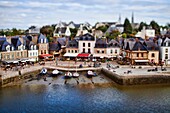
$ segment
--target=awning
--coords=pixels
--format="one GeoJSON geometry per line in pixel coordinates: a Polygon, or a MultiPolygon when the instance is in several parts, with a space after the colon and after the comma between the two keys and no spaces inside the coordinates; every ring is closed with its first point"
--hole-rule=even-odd
{"type": "Polygon", "coordinates": [[[62,56],[67,57],[77,57],[78,53],[66,53],[62,56]]]}
{"type": "Polygon", "coordinates": [[[49,54],[43,54],[38,56],[40,57],[38,58],[44,58],[49,57],[53,57],[53,55],[49,54]]]}
{"type": "Polygon", "coordinates": [[[88,53],[81,53],[76,56],[78,57],[82,57],[80,58],[88,57],[91,55],[88,53]]]}
{"type": "Polygon", "coordinates": [[[149,60],[135,60],[135,62],[149,62],[149,60]]]}
{"type": "Polygon", "coordinates": [[[108,56],[105,54],[93,54],[93,57],[96,57],[103,58],[108,56]]]}
{"type": "Polygon", "coordinates": [[[3,62],[10,63],[19,63],[20,60],[6,60],[3,62]]]}

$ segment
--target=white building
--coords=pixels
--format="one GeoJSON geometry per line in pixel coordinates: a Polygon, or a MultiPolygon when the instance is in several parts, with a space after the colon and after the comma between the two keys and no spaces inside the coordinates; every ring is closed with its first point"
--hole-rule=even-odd
{"type": "Polygon", "coordinates": [[[165,63],[165,65],[170,65],[170,40],[167,36],[167,38],[164,39],[166,40],[159,39],[160,45],[159,43],[160,47],[160,59],[163,60],[161,61],[165,63]]]}
{"type": "Polygon", "coordinates": [[[38,50],[36,45],[31,45],[29,50],[28,51],[28,57],[30,61],[35,61],[33,62],[38,61],[38,50]]]}
{"type": "Polygon", "coordinates": [[[119,56],[120,52],[120,47],[119,43],[115,40],[111,40],[108,44],[107,50],[106,53],[108,56],[108,58],[111,57],[109,58],[114,57],[115,58],[119,56]]]}
{"type": "Polygon", "coordinates": [[[139,32],[134,36],[139,37],[140,37],[144,39],[147,37],[155,37],[155,30],[153,29],[146,29],[144,26],[142,30],[140,31],[142,32],[139,32]]]}
{"type": "Polygon", "coordinates": [[[86,34],[85,34],[82,36],[80,38],[78,44],[79,42],[78,46],[79,44],[78,50],[79,48],[79,53],[88,53],[93,54],[94,53],[95,41],[95,37],[94,37],[88,33],[86,34]]]}

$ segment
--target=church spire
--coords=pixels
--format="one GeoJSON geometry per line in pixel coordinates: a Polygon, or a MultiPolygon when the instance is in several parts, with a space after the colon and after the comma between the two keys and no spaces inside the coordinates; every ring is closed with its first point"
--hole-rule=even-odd
{"type": "Polygon", "coordinates": [[[121,23],[121,14],[119,14],[119,18],[118,21],[120,25],[121,23]]]}
{"type": "Polygon", "coordinates": [[[132,12],[132,18],[131,23],[134,24],[134,12],[132,12]]]}

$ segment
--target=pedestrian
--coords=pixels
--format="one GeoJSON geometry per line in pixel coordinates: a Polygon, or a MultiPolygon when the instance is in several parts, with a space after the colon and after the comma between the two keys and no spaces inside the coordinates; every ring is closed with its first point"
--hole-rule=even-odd
{"type": "Polygon", "coordinates": [[[21,75],[21,70],[18,71],[19,75],[21,75]]]}

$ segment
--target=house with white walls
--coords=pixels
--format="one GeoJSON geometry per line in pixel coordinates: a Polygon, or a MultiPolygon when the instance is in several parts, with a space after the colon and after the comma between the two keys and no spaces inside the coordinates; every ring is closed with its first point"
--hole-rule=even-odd
{"type": "Polygon", "coordinates": [[[144,39],[146,39],[148,36],[148,38],[151,37],[155,37],[155,30],[151,28],[147,28],[146,30],[146,27],[142,27],[144,28],[140,31],[142,32],[139,32],[134,36],[139,37],[140,37],[144,39]]]}
{"type": "Polygon", "coordinates": [[[163,63],[164,62],[165,65],[170,65],[170,40],[167,36],[166,38],[159,39],[159,43],[160,47],[159,46],[160,54],[160,59],[163,63]]]}

